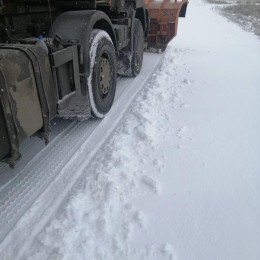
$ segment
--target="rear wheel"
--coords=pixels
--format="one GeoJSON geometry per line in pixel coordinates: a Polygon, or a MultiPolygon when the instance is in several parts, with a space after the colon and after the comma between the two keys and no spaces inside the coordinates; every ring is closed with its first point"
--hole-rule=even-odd
{"type": "Polygon", "coordinates": [[[133,28],[133,55],[131,63],[131,72],[132,76],[136,76],[140,73],[142,65],[143,59],[144,39],[144,34],[142,25],[140,21],[140,20],[135,18],[133,28]]]}
{"type": "Polygon", "coordinates": [[[96,118],[103,118],[111,108],[114,100],[116,88],[117,75],[116,72],[116,57],[114,47],[111,38],[105,31],[96,29],[92,31],[90,38],[90,75],[88,79],[88,87],[91,109],[92,116],[96,118]]]}

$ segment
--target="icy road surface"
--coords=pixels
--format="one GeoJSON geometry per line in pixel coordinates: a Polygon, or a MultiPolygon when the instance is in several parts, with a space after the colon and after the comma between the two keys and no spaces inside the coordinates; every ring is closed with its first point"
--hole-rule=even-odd
{"type": "MultiPolygon", "coordinates": [[[[47,188],[21,219],[0,245],[0,259],[91,259],[128,260],[143,259],[199,259],[256,259],[260,259],[260,83],[260,41],[252,34],[246,32],[212,11],[210,6],[199,0],[192,0],[189,6],[187,16],[180,24],[178,37],[170,44],[158,69],[132,104],[126,115],[111,135],[104,134],[99,141],[107,139],[98,149],[92,161],[88,164],[88,156],[93,153],[87,149],[81,149],[74,153],[73,158],[65,168],[58,164],[63,159],[57,155],[60,148],[56,147],[57,163],[63,172],[69,169],[79,177],[68,193],[66,179],[60,184],[64,189],[60,196],[60,187],[56,193],[47,188]]],[[[69,134],[67,138],[77,140],[75,136],[69,134]]]]}
{"type": "Polygon", "coordinates": [[[41,194],[42,199],[36,203],[39,207],[32,207],[35,214],[26,219],[30,225],[30,229],[26,229],[24,233],[24,228],[20,228],[11,235],[20,238],[15,240],[11,248],[14,248],[16,243],[20,247],[20,241],[28,240],[28,233],[31,238],[40,225],[39,220],[43,226],[62,201],[63,198],[77,180],[92,159],[95,154],[123,117],[129,106],[138,92],[144,85],[148,79],[160,62],[163,54],[146,53],[142,71],[142,74],[135,78],[125,77],[118,78],[118,82],[115,100],[112,109],[105,119],[101,120],[89,120],[81,122],[64,120],[55,120],[51,135],[51,141],[48,146],[44,146],[44,142],[36,138],[26,140],[22,145],[21,150],[23,157],[18,162],[14,170],[9,168],[7,164],[0,163],[0,243],[21,217],[31,206],[41,194]],[[55,201],[56,207],[49,207],[55,201]],[[79,153],[84,153],[84,156],[78,157],[79,153]],[[31,225],[33,221],[36,225],[31,225]],[[48,187],[48,191],[44,190],[48,187]]]}

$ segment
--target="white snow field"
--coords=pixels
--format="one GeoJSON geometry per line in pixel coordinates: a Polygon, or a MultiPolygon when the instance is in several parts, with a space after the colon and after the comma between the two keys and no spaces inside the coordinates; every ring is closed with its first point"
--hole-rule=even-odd
{"type": "MultiPolygon", "coordinates": [[[[54,200],[45,211],[53,211],[51,218],[44,222],[31,221],[31,217],[41,207],[42,203],[51,199],[47,188],[0,245],[0,259],[10,260],[17,259],[43,260],[41,259],[92,260],[98,259],[113,260],[166,259],[203,260],[225,259],[260,260],[260,41],[256,36],[243,30],[212,11],[209,5],[199,0],[192,0],[189,5],[186,19],[180,20],[178,36],[168,47],[159,67],[153,74],[151,79],[139,93],[124,117],[107,140],[96,152],[90,164],[83,161],[88,160],[87,149],[80,149],[74,156],[68,167],[77,168],[79,178],[67,194],[60,199],[61,205],[54,200]]],[[[73,133],[66,138],[77,139],[73,133]]],[[[42,218],[46,218],[44,211],[42,218]]],[[[59,191],[55,196],[59,197],[59,191]]]]}

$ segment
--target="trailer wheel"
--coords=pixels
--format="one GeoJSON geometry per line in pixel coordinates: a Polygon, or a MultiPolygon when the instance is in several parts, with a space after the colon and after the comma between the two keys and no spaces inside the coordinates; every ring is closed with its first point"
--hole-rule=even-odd
{"type": "Polygon", "coordinates": [[[116,59],[115,50],[112,41],[110,37],[106,32],[102,30],[95,29],[91,32],[90,39],[90,74],[88,80],[88,87],[91,109],[92,116],[96,118],[103,118],[111,108],[114,100],[116,88],[117,75],[116,72],[116,59]]]}
{"type": "Polygon", "coordinates": [[[144,34],[142,25],[140,21],[140,20],[135,18],[133,28],[133,57],[131,63],[131,72],[132,76],[136,76],[140,73],[142,65],[143,59],[144,39],[144,34]]]}

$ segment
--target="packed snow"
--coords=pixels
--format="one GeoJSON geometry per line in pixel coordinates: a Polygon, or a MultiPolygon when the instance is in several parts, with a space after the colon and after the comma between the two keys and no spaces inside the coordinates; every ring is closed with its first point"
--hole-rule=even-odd
{"type": "Polygon", "coordinates": [[[252,31],[253,32],[260,37],[260,1],[258,0],[204,0],[206,1],[213,4],[213,8],[218,11],[225,16],[231,21],[238,23],[241,27],[248,31],[252,31]]]}
{"type": "MultiPolygon", "coordinates": [[[[84,174],[64,200],[62,205],[47,224],[39,229],[36,239],[25,241],[20,251],[4,251],[0,244],[1,259],[92,259],[135,259],[186,259],[260,259],[260,135],[260,87],[260,48],[259,39],[251,33],[246,32],[213,11],[210,6],[199,0],[192,0],[189,5],[186,19],[180,21],[178,37],[169,44],[160,65],[144,88],[137,96],[127,114],[90,163],[84,170],[84,174]]],[[[83,158],[89,156],[82,151],[78,151],[77,157],[83,158]]]]}

